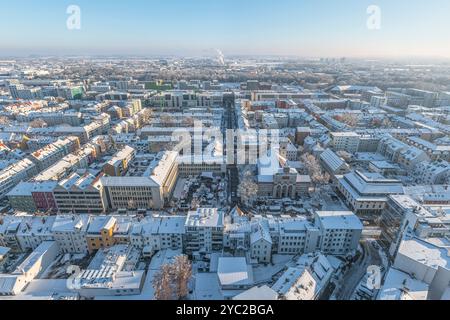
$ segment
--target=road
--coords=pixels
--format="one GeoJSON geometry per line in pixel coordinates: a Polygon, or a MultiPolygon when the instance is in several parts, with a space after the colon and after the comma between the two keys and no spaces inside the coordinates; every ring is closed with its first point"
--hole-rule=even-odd
{"type": "Polygon", "coordinates": [[[337,297],[338,300],[349,300],[351,296],[356,289],[358,285],[367,272],[367,268],[372,265],[380,266],[382,263],[381,257],[379,255],[378,251],[372,244],[372,240],[368,240],[361,242],[361,244],[363,250],[363,254],[359,260],[353,264],[351,268],[347,272],[341,282],[342,287],[337,297]]]}
{"type": "MultiPolygon", "coordinates": [[[[239,174],[237,166],[234,164],[227,165],[227,170],[229,185],[230,204],[233,208],[239,201],[237,194],[239,182],[239,174]]],[[[231,130],[235,130],[237,126],[236,121],[234,101],[226,104],[226,129],[231,130]]],[[[236,147],[235,145],[234,156],[234,163],[236,163],[237,156],[236,155],[236,147]]],[[[224,131],[224,135],[226,138],[226,134],[224,131]]],[[[225,145],[225,152],[227,149],[225,145]]]]}

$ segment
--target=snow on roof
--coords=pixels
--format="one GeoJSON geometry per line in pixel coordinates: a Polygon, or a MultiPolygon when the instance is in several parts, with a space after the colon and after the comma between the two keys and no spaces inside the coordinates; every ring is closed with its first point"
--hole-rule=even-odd
{"type": "Polygon", "coordinates": [[[55,246],[57,246],[56,242],[54,241],[45,241],[40,244],[20,265],[19,264],[13,274],[20,275],[25,274],[29,271],[35,266],[37,262],[41,260],[44,255],[55,246]]]}
{"type": "Polygon", "coordinates": [[[450,259],[449,252],[447,248],[440,247],[429,242],[425,240],[416,238],[412,238],[408,239],[404,239],[401,243],[398,251],[398,255],[402,255],[407,257],[414,261],[416,261],[434,269],[438,269],[440,267],[450,270],[450,259]]]}
{"type": "Polygon", "coordinates": [[[368,173],[367,172],[363,173],[359,171],[354,171],[344,175],[343,179],[338,180],[345,186],[347,190],[353,189],[358,192],[359,195],[354,198],[358,198],[360,194],[361,195],[372,196],[392,194],[403,194],[403,189],[401,181],[393,179],[387,179],[380,174],[368,173]],[[348,188],[348,184],[350,184],[350,188],[348,188]]]}
{"type": "Polygon", "coordinates": [[[353,229],[362,230],[363,226],[360,220],[353,212],[349,211],[316,211],[316,216],[320,221],[320,222],[325,229],[353,229]]]}
{"type": "Polygon", "coordinates": [[[194,294],[196,300],[209,300],[207,301],[216,300],[224,300],[224,298],[220,288],[220,284],[216,273],[198,273],[195,277],[195,290],[194,294]]]}
{"type": "Polygon", "coordinates": [[[110,216],[96,216],[98,217],[94,217],[92,221],[90,222],[88,230],[88,233],[99,233],[101,230],[106,229],[111,229],[116,222],[116,220],[114,217],[110,216]]]}
{"type": "Polygon", "coordinates": [[[90,218],[88,215],[58,215],[55,220],[52,227],[52,232],[75,232],[86,231],[90,218]]]}
{"type": "Polygon", "coordinates": [[[332,171],[336,171],[346,164],[346,162],[330,149],[326,149],[320,156],[320,157],[328,166],[332,171]]]}
{"type": "Polygon", "coordinates": [[[189,227],[219,227],[223,226],[223,213],[219,212],[217,208],[198,208],[197,211],[189,211],[186,221],[186,226],[189,227]]]}
{"type": "Polygon", "coordinates": [[[428,295],[429,287],[427,284],[421,281],[414,279],[408,274],[393,268],[390,268],[384,280],[384,283],[380,290],[378,297],[378,300],[426,300],[428,295]]]}
{"type": "Polygon", "coordinates": [[[258,223],[257,227],[251,235],[251,242],[252,244],[258,241],[263,240],[271,244],[272,243],[272,239],[270,235],[270,230],[269,232],[268,224],[264,223],[258,223]]]}
{"type": "Polygon", "coordinates": [[[245,285],[251,285],[253,282],[253,276],[251,266],[248,265],[245,257],[219,257],[218,269],[217,273],[219,278],[220,284],[223,286],[228,286],[232,285],[236,286],[245,285]]]}
{"type": "Polygon", "coordinates": [[[264,285],[259,287],[257,286],[253,287],[244,292],[233,297],[233,300],[251,300],[255,301],[258,300],[265,301],[274,300],[278,300],[278,293],[274,290],[266,285],[264,285]]]}

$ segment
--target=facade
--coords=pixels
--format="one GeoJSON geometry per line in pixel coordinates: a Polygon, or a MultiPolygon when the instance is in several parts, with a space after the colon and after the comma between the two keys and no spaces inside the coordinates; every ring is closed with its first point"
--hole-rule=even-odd
{"type": "Polygon", "coordinates": [[[333,150],[338,151],[345,151],[350,153],[354,153],[358,152],[360,140],[360,135],[354,132],[332,132],[330,133],[332,140],[332,144],[333,150]]]}
{"type": "Polygon", "coordinates": [[[223,246],[224,217],[222,212],[215,208],[200,208],[195,211],[190,211],[187,217],[185,227],[185,252],[189,254],[198,251],[209,253],[222,250],[223,246]]]}
{"type": "Polygon", "coordinates": [[[380,214],[385,207],[388,195],[399,194],[403,194],[403,188],[400,180],[388,179],[381,175],[376,173],[365,173],[358,171],[353,171],[343,176],[338,176],[337,188],[344,199],[345,203],[358,215],[367,215],[380,214]]]}
{"type": "Polygon", "coordinates": [[[54,240],[58,245],[61,251],[61,252],[74,254],[79,253],[88,253],[88,248],[86,234],[90,219],[91,219],[89,215],[58,215],[53,223],[52,230],[54,240]]]}
{"type": "Polygon", "coordinates": [[[158,158],[149,166],[142,176],[110,177],[103,177],[99,180],[105,189],[105,195],[109,210],[124,209],[147,209],[154,208],[161,209],[167,204],[175,187],[178,176],[178,164],[176,160],[177,156],[177,152],[160,153],[158,158]]]}
{"type": "Polygon", "coordinates": [[[281,167],[278,157],[273,151],[271,156],[263,159],[260,158],[258,165],[258,174],[257,178],[258,190],[258,197],[276,198],[278,199],[285,198],[295,199],[301,195],[309,193],[309,189],[312,185],[310,176],[304,175],[300,175],[296,169],[287,166],[281,167]]]}
{"type": "Polygon", "coordinates": [[[91,253],[100,249],[113,247],[115,243],[114,236],[114,232],[117,222],[117,218],[110,216],[99,216],[95,217],[91,220],[86,233],[86,240],[89,252],[91,253]]]}
{"type": "Polygon", "coordinates": [[[136,155],[136,150],[129,146],[124,146],[124,148],[115,154],[112,159],[107,162],[104,166],[103,170],[106,175],[111,176],[124,176],[128,170],[128,166],[134,159],[136,155]]]}
{"type": "Polygon", "coordinates": [[[272,241],[269,230],[268,225],[264,224],[257,224],[252,232],[250,236],[250,254],[251,258],[256,260],[259,263],[266,263],[266,264],[271,262],[272,254],[272,241]]]}
{"type": "Polygon", "coordinates": [[[10,204],[13,209],[17,211],[27,212],[32,213],[37,210],[34,200],[32,196],[32,191],[34,184],[29,182],[20,182],[17,186],[12,189],[7,195],[10,204]]]}
{"type": "Polygon", "coordinates": [[[9,166],[0,172],[0,198],[5,197],[7,193],[13,189],[19,182],[28,180],[38,173],[38,167],[31,160],[27,159],[23,159],[16,163],[9,166]]]}
{"type": "Polygon", "coordinates": [[[58,212],[64,214],[71,213],[84,214],[82,213],[93,214],[101,214],[106,212],[107,208],[106,200],[103,187],[100,181],[101,176],[97,177],[89,173],[81,175],[74,173],[58,183],[53,191],[54,196],[58,212]]]}
{"type": "Polygon", "coordinates": [[[315,214],[315,224],[321,231],[321,236],[319,249],[323,254],[340,255],[346,255],[352,253],[357,249],[363,228],[362,224],[358,217],[353,212],[341,211],[317,211],[315,214]]]}

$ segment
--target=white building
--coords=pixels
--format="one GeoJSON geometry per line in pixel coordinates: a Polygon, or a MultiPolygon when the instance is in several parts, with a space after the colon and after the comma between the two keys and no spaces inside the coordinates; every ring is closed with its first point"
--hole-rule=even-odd
{"type": "Polygon", "coordinates": [[[254,227],[250,237],[250,255],[252,259],[256,259],[260,263],[270,263],[272,255],[272,241],[269,229],[267,224],[263,223],[259,223],[254,227]]]}
{"type": "Polygon", "coordinates": [[[331,145],[335,151],[344,151],[348,152],[352,154],[358,152],[359,145],[360,141],[360,135],[354,132],[333,132],[331,133],[330,133],[332,141],[331,145]]]}
{"type": "Polygon", "coordinates": [[[223,246],[224,217],[223,213],[216,208],[200,208],[195,211],[190,211],[187,217],[185,227],[185,237],[186,241],[185,246],[185,251],[188,253],[192,253],[198,251],[209,253],[222,250],[223,246]]]}
{"type": "Polygon", "coordinates": [[[449,181],[450,175],[450,164],[446,161],[437,161],[433,162],[422,162],[418,164],[415,168],[414,173],[417,182],[424,184],[434,185],[439,184],[445,184],[449,181]]]}
{"type": "Polygon", "coordinates": [[[440,245],[427,240],[406,236],[400,245],[394,262],[393,267],[410,275],[416,279],[424,282],[430,286],[428,299],[437,300],[441,298],[450,285],[450,258],[448,254],[448,247],[444,245],[440,245]]]}
{"type": "Polygon", "coordinates": [[[101,177],[101,183],[104,187],[109,210],[122,209],[147,209],[154,208],[161,209],[167,204],[175,187],[178,176],[178,164],[176,160],[178,154],[175,152],[166,152],[158,155],[158,157],[147,169],[142,176],[110,177],[101,177]]]}
{"type": "Polygon", "coordinates": [[[363,226],[360,220],[353,212],[347,211],[317,211],[315,214],[315,224],[321,231],[320,245],[319,249],[323,254],[340,255],[346,255],[353,252],[357,249],[361,236],[363,226]]]}
{"type": "Polygon", "coordinates": [[[288,268],[271,288],[278,294],[282,300],[318,300],[330,281],[335,271],[328,259],[320,253],[316,254],[310,254],[301,256],[296,262],[294,266],[288,268]]]}
{"type": "Polygon", "coordinates": [[[40,276],[55,260],[59,253],[59,248],[55,241],[48,241],[41,244],[21,263],[17,267],[15,271],[10,274],[0,274],[0,296],[8,296],[17,295],[34,279],[40,276]]]}
{"type": "Polygon", "coordinates": [[[403,189],[401,181],[394,179],[387,179],[383,176],[377,173],[365,173],[358,171],[353,171],[343,176],[337,176],[338,180],[337,187],[339,191],[344,198],[345,202],[355,213],[364,215],[379,214],[385,207],[388,195],[399,194],[403,194],[403,189]]]}
{"type": "Polygon", "coordinates": [[[54,239],[59,246],[61,251],[65,253],[69,253],[73,254],[78,253],[88,253],[88,248],[86,238],[86,233],[90,220],[90,216],[86,215],[58,215],[55,220],[52,227],[52,231],[54,239]]]}

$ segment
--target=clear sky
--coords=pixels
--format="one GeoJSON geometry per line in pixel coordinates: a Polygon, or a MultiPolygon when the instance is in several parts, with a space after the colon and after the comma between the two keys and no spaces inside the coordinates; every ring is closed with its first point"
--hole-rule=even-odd
{"type": "Polygon", "coordinates": [[[399,57],[403,56],[440,57],[450,58],[450,1],[446,0],[125,0],[0,0],[0,55],[57,54],[127,54],[146,55],[163,54],[200,55],[213,54],[215,49],[221,49],[225,54],[318,56],[399,57]],[[81,7],[81,29],[69,31],[66,26],[67,15],[66,10],[71,3],[81,7]],[[367,29],[367,7],[373,4],[381,8],[381,30],[371,30],[367,29]]]}

